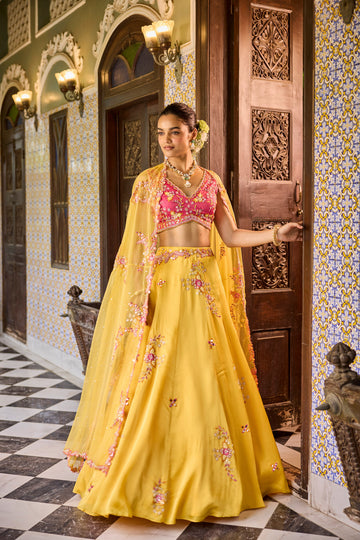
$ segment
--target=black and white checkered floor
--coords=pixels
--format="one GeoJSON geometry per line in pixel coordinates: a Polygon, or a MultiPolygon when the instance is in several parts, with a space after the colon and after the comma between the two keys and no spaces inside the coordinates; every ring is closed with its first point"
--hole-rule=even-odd
{"type": "MultiPolygon", "coordinates": [[[[201,523],[178,522],[174,526],[160,525],[136,518],[106,518],[88,516],[77,509],[78,497],[72,493],[75,475],[68,470],[62,450],[80,399],[80,387],[70,382],[72,378],[45,361],[31,354],[24,356],[0,341],[0,540],[64,540],[87,539],[110,540],[155,538],[160,539],[244,539],[248,540],[311,539],[340,538],[346,540],[356,540],[360,532],[314,510],[305,502],[291,495],[283,495],[266,498],[266,508],[243,512],[239,517],[228,519],[209,519],[201,523]]],[[[279,433],[278,443],[286,446],[294,467],[298,458],[299,433],[279,433]]]]}

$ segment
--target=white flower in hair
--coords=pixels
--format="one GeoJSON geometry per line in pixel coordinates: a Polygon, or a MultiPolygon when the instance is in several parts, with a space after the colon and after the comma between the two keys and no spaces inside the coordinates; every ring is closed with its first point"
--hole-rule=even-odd
{"type": "Polygon", "coordinates": [[[199,152],[204,145],[207,141],[208,139],[209,127],[207,123],[203,120],[199,120],[197,124],[197,133],[196,137],[192,140],[193,146],[193,152],[195,153],[199,152]]]}

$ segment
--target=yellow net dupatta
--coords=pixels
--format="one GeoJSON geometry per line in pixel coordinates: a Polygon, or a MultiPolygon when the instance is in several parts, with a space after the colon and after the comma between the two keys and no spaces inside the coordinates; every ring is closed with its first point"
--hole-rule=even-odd
{"type": "MultiPolygon", "coordinates": [[[[164,168],[162,164],[142,172],[135,181],[129,207],[124,235],[120,246],[101,306],[94,333],[82,395],[76,417],[64,449],[70,468],[75,471],[79,471],[84,463],[107,474],[117,447],[137,382],[134,373],[145,328],[148,308],[148,300],[152,282],[157,244],[156,224],[158,215],[159,203],[163,188],[164,168]],[[93,441],[103,441],[100,446],[93,441]]],[[[252,373],[257,377],[245,308],[244,278],[240,248],[226,248],[213,225],[211,236],[211,246],[218,262],[232,317],[237,330],[252,373]]],[[[214,173],[210,173],[217,180],[224,203],[231,208],[226,191],[220,179],[214,173]]]]}

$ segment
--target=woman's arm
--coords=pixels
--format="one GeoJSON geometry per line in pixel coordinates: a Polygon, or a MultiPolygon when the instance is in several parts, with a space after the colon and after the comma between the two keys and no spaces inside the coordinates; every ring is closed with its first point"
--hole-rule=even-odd
{"type": "Polygon", "coordinates": [[[225,244],[229,247],[250,247],[272,242],[275,240],[288,242],[291,241],[301,240],[302,234],[302,226],[293,222],[285,224],[278,228],[277,233],[274,238],[274,229],[266,229],[259,231],[254,231],[238,228],[233,218],[225,206],[219,193],[217,194],[217,205],[215,215],[215,224],[220,235],[225,244]]]}

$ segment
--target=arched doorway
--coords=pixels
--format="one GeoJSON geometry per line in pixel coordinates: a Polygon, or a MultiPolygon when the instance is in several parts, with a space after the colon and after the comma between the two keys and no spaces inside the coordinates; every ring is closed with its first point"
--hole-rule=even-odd
{"type": "Polygon", "coordinates": [[[99,67],[99,122],[100,144],[100,186],[101,266],[101,291],[104,291],[124,229],[128,205],[133,183],[137,175],[146,168],[155,165],[159,162],[159,151],[157,141],[157,117],[163,105],[163,70],[154,63],[152,56],[145,47],[141,26],[150,22],[144,17],[135,15],[123,22],[112,37],[106,49],[99,67]]]}
{"type": "Polygon", "coordinates": [[[1,115],[2,195],[2,253],[3,261],[2,265],[3,275],[3,331],[21,340],[26,342],[26,260],[25,229],[26,225],[25,192],[25,138],[23,114],[19,112],[14,103],[12,97],[18,91],[15,87],[9,89],[5,97],[1,111],[1,115]]]}

